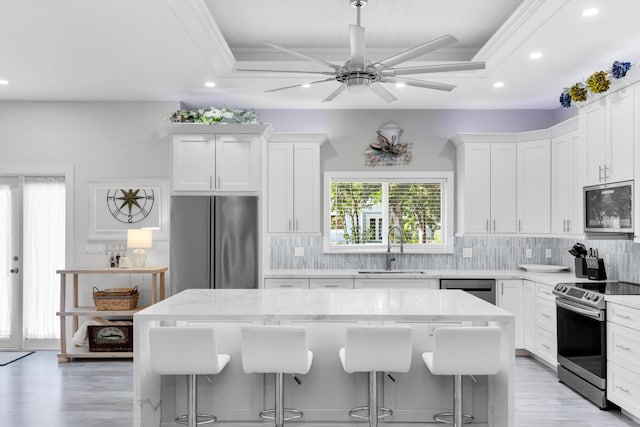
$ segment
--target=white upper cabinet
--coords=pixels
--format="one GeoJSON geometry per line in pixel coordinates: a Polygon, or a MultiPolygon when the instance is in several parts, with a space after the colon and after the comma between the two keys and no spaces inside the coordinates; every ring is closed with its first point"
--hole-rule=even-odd
{"type": "Polygon", "coordinates": [[[518,209],[518,233],[550,233],[550,216],[551,208],[550,203],[551,179],[550,160],[550,140],[540,140],[517,143],[518,175],[517,203],[518,209]]]}
{"type": "Polygon", "coordinates": [[[458,148],[458,219],[458,230],[467,233],[489,233],[489,224],[491,217],[491,143],[479,143],[477,144],[466,144],[458,148]]]}
{"type": "Polygon", "coordinates": [[[216,163],[217,189],[221,191],[257,191],[258,187],[259,167],[259,138],[253,135],[248,135],[241,134],[237,135],[216,135],[216,163]]]}
{"type": "Polygon", "coordinates": [[[580,138],[583,142],[585,161],[585,185],[594,185],[607,182],[614,182],[634,179],[633,160],[635,132],[634,127],[634,86],[628,86],[592,102],[581,108],[579,113],[580,121],[580,138]]]}
{"type": "Polygon", "coordinates": [[[175,191],[211,191],[213,188],[213,178],[215,174],[215,135],[176,135],[173,137],[172,154],[172,189],[175,191]]]}
{"type": "Polygon", "coordinates": [[[469,233],[516,233],[516,167],[517,149],[514,143],[466,143],[458,146],[458,232],[469,233]]]}
{"type": "Polygon", "coordinates": [[[258,190],[259,164],[259,136],[247,134],[219,135],[207,135],[190,134],[186,135],[175,135],[173,139],[172,155],[172,191],[199,192],[204,192],[208,193],[216,191],[239,192],[254,192],[258,190]]]}
{"type": "Polygon", "coordinates": [[[255,193],[259,192],[261,168],[261,143],[271,135],[271,126],[267,124],[228,124],[212,126],[201,124],[172,124],[171,126],[180,132],[173,136],[172,145],[172,161],[171,177],[172,191],[177,193],[212,194],[219,192],[250,192],[255,193]]]}
{"type": "Polygon", "coordinates": [[[326,135],[281,135],[274,137],[268,145],[267,185],[268,189],[267,204],[268,232],[277,233],[317,233],[321,231],[320,182],[320,146],[326,139],[326,135]],[[289,142],[298,140],[304,142],[289,142]]]}
{"type": "Polygon", "coordinates": [[[517,169],[517,148],[516,144],[510,143],[493,143],[491,146],[491,220],[489,224],[490,228],[493,233],[512,233],[516,232],[517,169]]]}
{"type": "Polygon", "coordinates": [[[579,178],[579,133],[577,129],[551,139],[551,232],[558,235],[567,234],[578,234],[582,233],[581,207],[582,203],[582,193],[581,182],[579,178]]]}

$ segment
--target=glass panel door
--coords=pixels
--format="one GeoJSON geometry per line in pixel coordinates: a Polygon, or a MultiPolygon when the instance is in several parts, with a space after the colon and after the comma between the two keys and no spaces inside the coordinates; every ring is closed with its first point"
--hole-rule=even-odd
{"type": "Polygon", "coordinates": [[[20,197],[18,177],[0,177],[0,348],[20,348],[22,341],[22,324],[20,285],[21,278],[20,245],[20,197]]]}

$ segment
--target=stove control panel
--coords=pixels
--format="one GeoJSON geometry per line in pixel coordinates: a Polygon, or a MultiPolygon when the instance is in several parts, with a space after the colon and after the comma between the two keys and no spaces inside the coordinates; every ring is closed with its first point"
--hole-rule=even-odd
{"type": "Polygon", "coordinates": [[[604,297],[601,293],[589,291],[573,285],[569,283],[558,283],[555,287],[553,292],[556,296],[574,301],[591,307],[600,308],[604,308],[605,302],[604,297]]]}

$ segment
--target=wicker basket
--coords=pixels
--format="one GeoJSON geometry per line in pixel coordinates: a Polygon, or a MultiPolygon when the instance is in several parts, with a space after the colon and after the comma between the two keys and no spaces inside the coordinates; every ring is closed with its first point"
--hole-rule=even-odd
{"type": "Polygon", "coordinates": [[[102,291],[95,287],[93,289],[93,297],[96,308],[99,311],[106,311],[129,310],[137,307],[139,295],[137,285],[133,288],[114,288],[102,290],[102,291]]]}

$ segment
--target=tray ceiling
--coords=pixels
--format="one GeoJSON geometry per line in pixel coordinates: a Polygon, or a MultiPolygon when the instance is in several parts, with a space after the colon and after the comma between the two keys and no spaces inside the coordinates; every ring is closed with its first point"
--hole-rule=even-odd
{"type": "Polygon", "coordinates": [[[181,101],[191,105],[228,105],[251,108],[381,108],[557,109],[561,90],[618,60],[638,61],[640,36],[635,22],[640,13],[638,0],[436,0],[371,0],[362,10],[362,24],[366,29],[368,59],[380,59],[446,34],[453,34],[460,42],[419,58],[405,65],[414,66],[456,61],[486,61],[486,69],[415,77],[459,86],[450,93],[424,89],[387,87],[399,100],[389,105],[372,94],[345,93],[328,105],[320,103],[339,83],[333,82],[273,93],[264,90],[311,81],[314,77],[301,74],[247,73],[234,70],[241,68],[315,69],[307,61],[260,44],[263,39],[342,65],[349,55],[348,25],[356,22],[356,11],[344,0],[112,0],[103,2],[80,0],[33,0],[22,2],[5,2],[0,19],[0,78],[10,82],[0,86],[0,101],[47,100],[152,100],[181,101]],[[598,7],[601,13],[588,19],[580,14],[587,7],[598,7]],[[544,54],[537,61],[528,58],[533,50],[544,54]],[[500,90],[492,86],[497,80],[505,83],[500,90]],[[206,81],[215,81],[216,88],[204,87],[206,81]]]}

